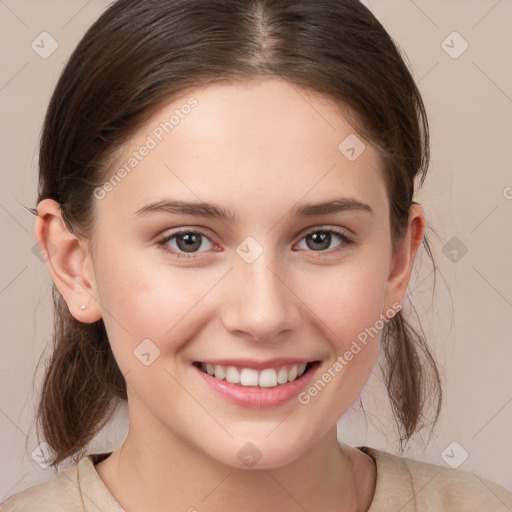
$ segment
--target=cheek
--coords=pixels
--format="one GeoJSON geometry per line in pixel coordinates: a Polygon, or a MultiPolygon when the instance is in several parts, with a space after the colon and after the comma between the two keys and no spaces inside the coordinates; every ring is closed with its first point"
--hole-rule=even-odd
{"type": "MultiPolygon", "coordinates": [[[[127,253],[116,258],[98,257],[99,264],[96,273],[99,292],[99,298],[103,313],[103,318],[112,348],[120,366],[130,366],[133,362],[134,351],[145,340],[151,340],[161,352],[178,350],[185,330],[191,335],[190,317],[196,319],[201,307],[201,300],[216,281],[215,276],[205,274],[204,279],[184,268],[179,269],[145,263],[127,253]]],[[[115,253],[105,247],[103,255],[115,253]]]]}
{"type": "Polygon", "coordinates": [[[345,351],[353,339],[357,338],[361,333],[375,325],[383,312],[387,278],[384,270],[385,266],[376,258],[362,258],[357,262],[322,269],[313,276],[308,276],[308,280],[301,283],[300,297],[306,297],[305,301],[309,309],[315,313],[319,320],[319,325],[338,353],[345,351]]]}
{"type": "Polygon", "coordinates": [[[378,355],[384,323],[380,317],[383,312],[386,279],[385,266],[375,258],[361,258],[360,263],[338,267],[315,277],[315,287],[310,287],[307,303],[311,310],[318,313],[318,324],[324,338],[330,343],[331,353],[318,377],[299,397],[299,402],[308,408],[312,414],[326,419],[327,423],[337,421],[348,409],[359,396],[373,369],[378,355]]]}

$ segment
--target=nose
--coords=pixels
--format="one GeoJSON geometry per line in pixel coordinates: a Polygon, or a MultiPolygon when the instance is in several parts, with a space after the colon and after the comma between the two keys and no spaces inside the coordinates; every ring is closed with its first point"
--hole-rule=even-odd
{"type": "Polygon", "coordinates": [[[280,339],[279,335],[287,331],[294,331],[298,326],[300,319],[300,300],[293,292],[293,284],[290,280],[289,275],[277,266],[273,258],[266,257],[267,250],[255,261],[249,264],[241,258],[235,263],[235,267],[231,273],[224,305],[222,309],[222,316],[224,327],[230,332],[263,342],[271,342],[280,339]]]}

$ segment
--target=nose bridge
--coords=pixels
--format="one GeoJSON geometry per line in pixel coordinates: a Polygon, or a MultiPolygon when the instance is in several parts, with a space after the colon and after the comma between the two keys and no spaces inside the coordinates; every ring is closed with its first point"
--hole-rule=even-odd
{"type": "Polygon", "coordinates": [[[230,293],[232,298],[225,313],[224,323],[228,330],[243,332],[261,341],[270,341],[283,331],[292,329],[298,324],[299,314],[293,293],[289,290],[286,284],[286,277],[283,273],[282,268],[271,250],[265,250],[253,261],[236,256],[234,271],[231,276],[230,293]]]}

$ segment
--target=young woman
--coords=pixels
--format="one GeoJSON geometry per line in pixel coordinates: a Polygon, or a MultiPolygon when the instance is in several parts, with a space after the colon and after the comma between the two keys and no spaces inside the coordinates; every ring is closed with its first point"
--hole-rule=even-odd
{"type": "Polygon", "coordinates": [[[402,441],[407,441],[419,428],[430,402],[436,422],[441,398],[437,368],[423,338],[411,328],[401,310],[417,250],[425,242],[425,213],[412,197],[426,175],[429,153],[428,124],[420,94],[393,41],[367,8],[355,0],[118,0],[95,22],[73,53],[57,85],[48,110],[41,143],[36,235],[54,283],[56,316],[53,354],[47,369],[39,409],[40,431],[53,452],[53,466],[72,456],[79,465],[5,500],[0,510],[111,511],[360,511],[507,510],[508,493],[496,484],[475,475],[399,457],[370,447],[352,447],[337,440],[336,422],[359,396],[382,350],[386,365],[386,381],[402,441]],[[83,456],[88,444],[123,399],[128,402],[129,432],[123,444],[111,453],[83,456]]]}

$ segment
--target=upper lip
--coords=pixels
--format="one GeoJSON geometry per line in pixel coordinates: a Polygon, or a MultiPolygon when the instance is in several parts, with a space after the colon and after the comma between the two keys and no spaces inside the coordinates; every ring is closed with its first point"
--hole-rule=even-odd
{"type": "Polygon", "coordinates": [[[274,358],[263,361],[259,361],[252,359],[222,359],[202,360],[196,362],[200,363],[224,366],[232,366],[240,368],[251,368],[257,370],[262,370],[268,368],[274,368],[289,365],[298,364],[296,365],[311,363],[315,361],[314,359],[296,358],[288,358],[282,357],[280,358],[274,358]]]}

